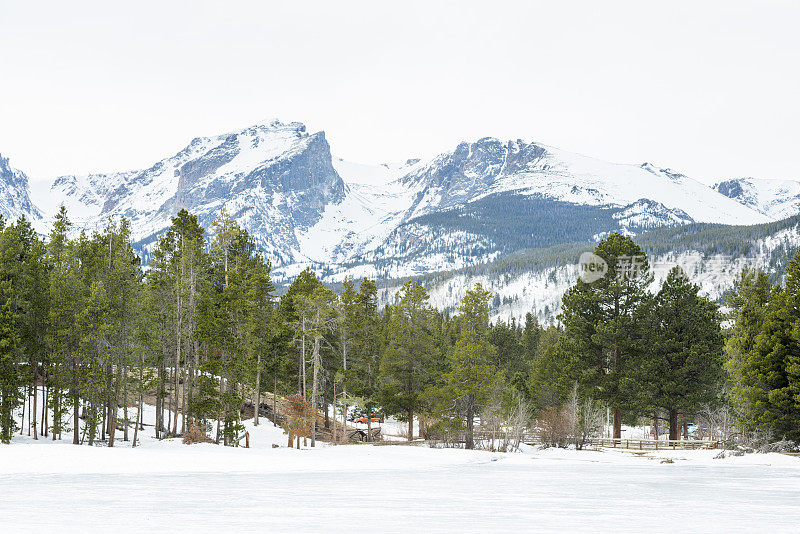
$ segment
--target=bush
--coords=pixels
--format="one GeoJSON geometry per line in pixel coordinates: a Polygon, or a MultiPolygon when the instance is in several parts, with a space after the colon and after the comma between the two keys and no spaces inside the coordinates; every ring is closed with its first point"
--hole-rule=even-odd
{"type": "Polygon", "coordinates": [[[205,428],[200,426],[199,424],[195,423],[184,433],[183,440],[183,444],[210,443],[214,441],[209,437],[205,428]]]}
{"type": "Polygon", "coordinates": [[[566,407],[560,406],[551,406],[541,411],[538,418],[538,438],[542,446],[547,447],[566,447],[571,443],[573,426],[569,416],[569,411],[566,407]]]}
{"type": "Polygon", "coordinates": [[[288,435],[288,446],[292,447],[294,438],[297,438],[297,447],[300,447],[299,437],[305,438],[310,437],[313,419],[316,415],[310,403],[300,395],[294,395],[287,398],[288,406],[286,410],[287,419],[282,426],[288,435]]]}
{"type": "Polygon", "coordinates": [[[579,450],[583,448],[589,439],[597,435],[601,430],[603,421],[602,412],[593,400],[589,399],[580,400],[576,386],[566,404],[547,407],[541,411],[538,418],[538,439],[544,447],[566,447],[572,444],[579,450]]]}

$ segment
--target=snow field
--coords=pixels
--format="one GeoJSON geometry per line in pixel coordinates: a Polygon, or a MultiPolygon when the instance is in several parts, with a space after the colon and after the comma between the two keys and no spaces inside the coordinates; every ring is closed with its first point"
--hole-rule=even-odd
{"type": "MultiPolygon", "coordinates": [[[[211,444],[183,445],[180,439],[155,440],[153,434],[154,408],[146,405],[141,444],[133,449],[118,430],[116,446],[74,446],[68,441],[34,440],[25,434],[0,447],[0,532],[92,532],[112,528],[116,532],[138,532],[168,529],[180,532],[350,532],[365,529],[381,532],[482,532],[519,531],[666,532],[675,530],[713,532],[796,532],[800,519],[800,458],[781,454],[752,454],[715,460],[719,450],[629,451],[614,449],[587,451],[525,447],[518,453],[497,453],[405,445],[330,445],[320,442],[316,448],[288,449],[283,431],[265,420],[257,427],[246,421],[251,448],[231,448],[211,444]]],[[[387,433],[398,433],[405,424],[391,420],[383,424],[387,433]]]]}

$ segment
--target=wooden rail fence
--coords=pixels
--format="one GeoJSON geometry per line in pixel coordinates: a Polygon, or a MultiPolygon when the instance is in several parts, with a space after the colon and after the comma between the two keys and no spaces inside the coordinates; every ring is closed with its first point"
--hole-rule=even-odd
{"type": "Polygon", "coordinates": [[[703,440],[659,440],[614,438],[592,438],[586,441],[586,445],[593,447],[618,448],[640,450],[678,450],[713,449],[721,448],[723,444],[719,441],[703,440]]]}

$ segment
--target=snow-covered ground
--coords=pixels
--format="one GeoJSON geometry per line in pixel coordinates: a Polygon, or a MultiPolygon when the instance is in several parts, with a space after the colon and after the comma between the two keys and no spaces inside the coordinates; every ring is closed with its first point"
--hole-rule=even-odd
{"type": "MultiPolygon", "coordinates": [[[[715,451],[663,451],[642,455],[618,451],[529,450],[515,455],[419,447],[353,445],[300,450],[264,448],[257,438],[252,449],[236,449],[207,445],[186,446],[175,440],[145,444],[138,449],[23,443],[0,447],[0,514],[4,532],[88,532],[111,529],[118,533],[163,530],[202,532],[348,532],[365,529],[381,532],[436,532],[561,531],[634,532],[698,531],[709,532],[796,532],[800,519],[800,459],[776,454],[714,459],[715,451]]],[[[263,437],[274,434],[271,426],[263,425],[263,437]]]]}
{"type": "MultiPolygon", "coordinates": [[[[330,445],[319,442],[315,448],[289,449],[283,431],[266,420],[257,427],[246,421],[251,448],[224,447],[211,444],[185,445],[179,439],[157,440],[153,437],[154,408],[146,405],[139,446],[132,448],[119,431],[115,448],[70,445],[68,434],[62,442],[16,434],[11,445],[0,445],[0,532],[90,532],[112,529],[116,532],[137,532],[169,529],[179,532],[351,532],[356,529],[383,532],[466,532],[527,531],[662,532],[678,530],[712,532],[796,532],[800,519],[800,458],[777,454],[754,454],[716,459],[717,451],[580,451],[526,447],[518,454],[433,448],[422,445],[330,445]]],[[[386,434],[400,434],[405,424],[391,420],[382,424],[386,434]]]]}
{"type": "MultiPolygon", "coordinates": [[[[402,445],[361,445],[331,446],[320,442],[316,448],[289,449],[283,431],[266,421],[256,428],[247,420],[251,448],[230,448],[211,444],[183,445],[180,439],[154,440],[151,426],[141,433],[141,444],[133,449],[118,431],[116,448],[80,446],[17,434],[11,445],[0,445],[0,532],[92,532],[96,531],[137,532],[168,529],[179,532],[351,532],[358,529],[382,532],[449,532],[544,531],[644,532],[689,531],[718,532],[796,532],[800,519],[800,458],[776,454],[754,454],[715,460],[718,451],[661,451],[644,453],[616,450],[594,451],[525,448],[522,452],[508,454],[402,445]]],[[[152,426],[155,412],[147,405],[143,422],[152,426]]],[[[399,431],[402,423],[388,422],[385,429],[399,431]]]]}

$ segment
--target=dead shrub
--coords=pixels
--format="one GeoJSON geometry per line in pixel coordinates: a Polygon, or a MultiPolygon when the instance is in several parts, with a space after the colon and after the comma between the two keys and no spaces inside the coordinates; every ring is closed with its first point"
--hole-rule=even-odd
{"type": "Polygon", "coordinates": [[[540,444],[545,447],[560,447],[565,448],[572,442],[573,426],[568,408],[561,406],[552,406],[542,410],[539,415],[537,433],[540,444]]]}
{"type": "Polygon", "coordinates": [[[206,429],[195,423],[183,434],[183,443],[185,444],[210,443],[214,441],[208,436],[206,429]]]}
{"type": "Polygon", "coordinates": [[[307,438],[311,436],[312,423],[313,419],[316,415],[310,403],[300,395],[294,395],[287,398],[287,418],[283,425],[284,429],[288,436],[287,444],[291,449],[294,439],[297,438],[297,448],[300,448],[300,438],[307,438]]]}

